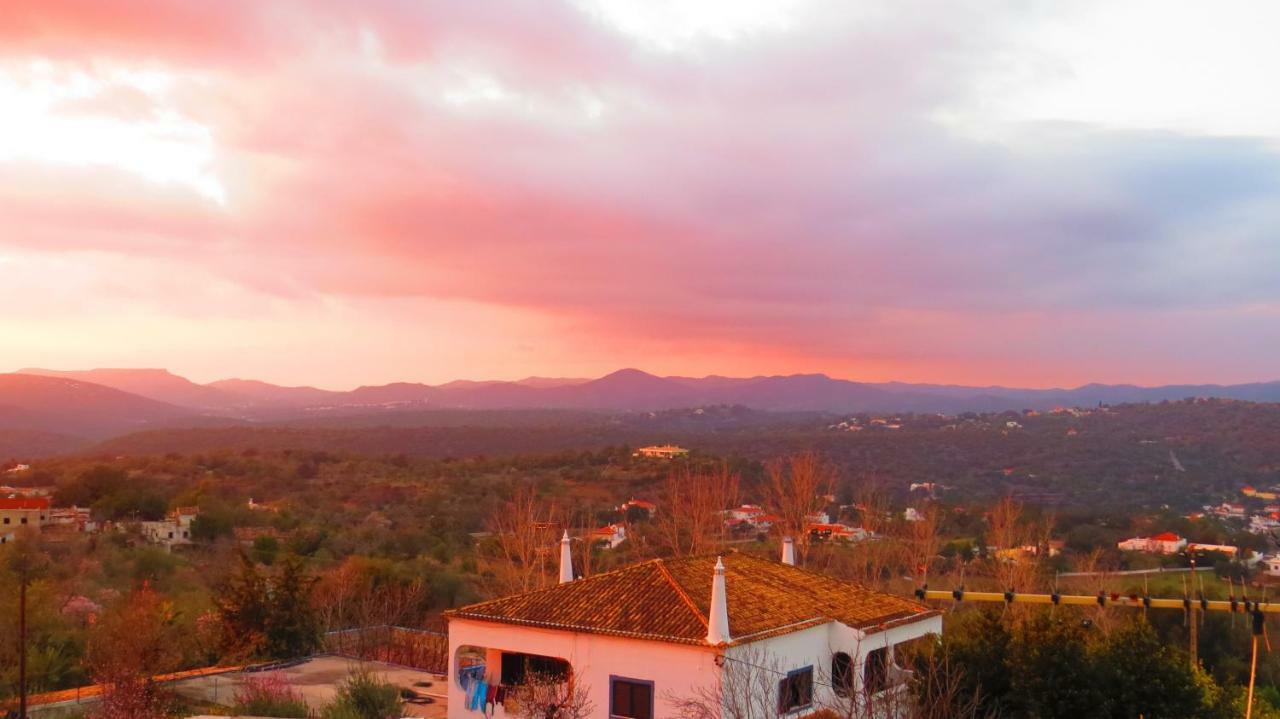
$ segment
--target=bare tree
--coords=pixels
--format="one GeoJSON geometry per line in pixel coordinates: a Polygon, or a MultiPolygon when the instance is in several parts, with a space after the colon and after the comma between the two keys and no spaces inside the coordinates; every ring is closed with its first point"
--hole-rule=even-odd
{"type": "Polygon", "coordinates": [[[663,549],[673,556],[691,556],[710,552],[727,538],[724,512],[738,503],[739,477],[728,470],[727,466],[722,465],[711,471],[682,468],[669,474],[664,486],[665,506],[657,515],[653,523],[663,549]]]}
{"type": "Polygon", "coordinates": [[[89,635],[85,660],[95,681],[104,686],[101,703],[91,714],[98,719],[159,719],[166,716],[164,701],[152,679],[157,674],[172,670],[180,660],[172,606],[145,585],[103,615],[89,635]]]}
{"type": "Polygon", "coordinates": [[[863,664],[846,663],[838,672],[834,661],[831,670],[821,672],[819,682],[831,690],[818,694],[818,706],[832,719],[978,719],[980,703],[977,696],[965,691],[962,670],[939,653],[933,638],[927,637],[920,640],[928,648],[924,651],[912,651],[914,642],[896,645],[893,650],[893,661],[889,662],[887,653],[875,680],[870,679],[872,673],[865,671],[868,662],[873,662],[870,646],[864,654],[860,646],[854,653],[863,655],[863,664]],[[860,666],[864,669],[862,677],[854,676],[860,666]],[[912,669],[903,669],[902,664],[910,665],[912,669]]]}
{"type": "Polygon", "coordinates": [[[768,503],[771,511],[781,519],[776,526],[782,536],[791,536],[795,542],[798,559],[803,560],[807,553],[809,539],[807,529],[813,515],[821,511],[827,504],[827,497],[832,491],[835,479],[835,470],[812,451],[790,456],[785,460],[775,460],[766,465],[768,503]]]}
{"type": "Polygon", "coordinates": [[[825,553],[827,563],[826,570],[836,576],[849,579],[870,587],[883,588],[888,577],[896,575],[894,570],[904,568],[903,543],[899,532],[893,532],[895,525],[889,521],[889,502],[879,483],[872,479],[863,484],[856,496],[856,507],[862,527],[867,534],[867,538],[837,552],[825,553]]]}
{"type": "Polygon", "coordinates": [[[585,719],[593,713],[595,707],[588,690],[581,682],[575,681],[572,675],[566,677],[534,673],[526,677],[525,683],[519,687],[512,689],[512,695],[504,705],[507,713],[520,719],[585,719]]]}
{"type": "Polygon", "coordinates": [[[906,568],[918,586],[926,582],[930,566],[938,555],[940,546],[939,527],[939,514],[936,506],[929,506],[921,515],[918,521],[905,523],[902,541],[906,568]]]}
{"type": "Polygon", "coordinates": [[[1047,546],[1047,530],[1024,517],[1022,505],[1011,497],[1006,497],[994,506],[988,516],[988,544],[996,550],[990,562],[993,574],[999,582],[1001,588],[1018,592],[1027,590],[1032,586],[1039,572],[1039,544],[1043,540],[1047,546]]]}
{"type": "MultiPolygon", "coordinates": [[[[965,692],[961,670],[934,651],[930,641],[930,649],[919,656],[906,655],[917,671],[909,671],[887,662],[883,667],[882,681],[871,684],[854,674],[863,666],[852,659],[840,669],[842,676],[834,676],[835,662],[831,663],[832,669],[821,668],[814,676],[812,688],[812,707],[817,710],[807,716],[827,719],[978,719],[979,699],[965,692]]],[[[759,648],[750,647],[732,656],[721,656],[717,682],[697,688],[689,696],[668,694],[663,697],[675,707],[675,716],[681,719],[776,719],[779,715],[779,684],[789,675],[775,657],[759,648]]],[[[847,656],[861,655],[860,649],[854,648],[847,656]]],[[[904,650],[903,644],[894,649],[904,650]]]]}
{"type": "Polygon", "coordinates": [[[499,555],[498,562],[491,564],[496,579],[505,593],[526,592],[546,585],[558,559],[553,552],[561,525],[560,513],[556,507],[540,501],[533,487],[522,483],[504,508],[493,515],[490,522],[499,555]]]}
{"type": "Polygon", "coordinates": [[[709,685],[697,688],[689,696],[668,694],[663,697],[675,707],[675,716],[681,719],[775,719],[778,715],[777,685],[780,677],[786,676],[776,658],[757,648],[750,647],[732,657],[724,656],[718,660],[721,665],[717,681],[709,685]]]}

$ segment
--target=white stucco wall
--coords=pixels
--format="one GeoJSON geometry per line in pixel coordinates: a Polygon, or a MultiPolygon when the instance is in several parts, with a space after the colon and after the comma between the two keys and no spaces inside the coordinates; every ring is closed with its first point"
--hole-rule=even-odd
{"type": "MultiPolygon", "coordinates": [[[[616,676],[654,682],[655,717],[672,717],[671,697],[694,697],[700,689],[715,687],[720,670],[715,661],[718,651],[712,648],[498,624],[456,618],[449,621],[449,719],[466,719],[480,716],[480,711],[467,711],[464,692],[457,684],[454,664],[459,647],[470,646],[555,657],[569,661],[579,681],[585,682],[594,708],[593,717],[608,719],[609,677],[616,676]]],[[[742,645],[729,647],[723,651],[727,660],[759,662],[780,673],[772,683],[775,687],[787,671],[813,666],[815,707],[833,700],[830,672],[831,656],[838,651],[852,656],[855,675],[861,681],[865,656],[873,650],[942,631],[942,617],[934,617],[881,631],[864,632],[833,622],[742,645]]],[[[490,680],[497,680],[496,654],[491,653],[488,662],[490,680]]],[[[495,716],[505,716],[500,708],[495,716]]]]}
{"type": "Polygon", "coordinates": [[[781,680],[786,672],[812,666],[813,670],[815,707],[834,701],[831,672],[831,657],[838,652],[847,653],[852,659],[854,672],[859,684],[854,693],[861,693],[861,680],[865,658],[871,651],[943,631],[941,617],[932,617],[924,620],[880,631],[865,632],[834,622],[748,644],[731,647],[724,653],[728,659],[752,660],[780,673],[777,678],[781,680]]]}
{"type": "MultiPolygon", "coordinates": [[[[570,663],[578,680],[587,687],[594,710],[591,716],[607,719],[609,707],[609,678],[615,676],[654,682],[655,717],[671,717],[674,712],[668,697],[690,697],[699,687],[714,686],[717,671],[714,648],[515,626],[452,618],[449,623],[450,668],[448,719],[470,719],[481,716],[480,711],[467,711],[464,691],[458,686],[454,664],[459,647],[472,646],[562,658],[570,663]]],[[[500,708],[495,716],[505,716],[500,708]]]]}

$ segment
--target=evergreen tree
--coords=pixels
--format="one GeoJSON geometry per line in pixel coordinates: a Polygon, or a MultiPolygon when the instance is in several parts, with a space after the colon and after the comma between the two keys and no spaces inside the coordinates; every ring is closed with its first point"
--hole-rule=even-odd
{"type": "Polygon", "coordinates": [[[278,658],[293,658],[311,653],[319,645],[319,623],[313,606],[312,595],[315,579],[305,574],[301,559],[295,556],[288,556],[281,564],[279,573],[274,577],[266,631],[266,651],[270,656],[278,658]]]}
{"type": "Polygon", "coordinates": [[[222,622],[222,638],[224,654],[236,657],[249,657],[259,654],[264,646],[270,611],[268,604],[270,600],[268,582],[259,572],[256,566],[245,554],[240,553],[238,568],[219,588],[214,600],[222,622]]]}
{"type": "Polygon", "coordinates": [[[315,650],[319,643],[318,621],[312,602],[312,592],[315,580],[306,574],[301,559],[295,556],[286,557],[275,576],[264,576],[250,558],[241,551],[239,558],[239,567],[222,586],[215,600],[221,619],[224,652],[232,656],[280,659],[304,656],[315,650]]]}
{"type": "Polygon", "coordinates": [[[1204,679],[1191,669],[1187,656],[1162,642],[1145,619],[1139,617],[1110,633],[1094,647],[1093,658],[1100,684],[1109,700],[1110,716],[1116,719],[1135,719],[1139,716],[1172,719],[1204,717],[1214,699],[1206,689],[1204,679]]]}
{"type": "Polygon", "coordinates": [[[1096,670],[1090,659],[1082,626],[1076,618],[1052,618],[1047,614],[1039,614],[1021,626],[1011,642],[1008,663],[1010,671],[1010,703],[1017,715],[1042,719],[1073,719],[1079,717],[1099,717],[1108,715],[1108,701],[1099,684],[1096,670]]]}

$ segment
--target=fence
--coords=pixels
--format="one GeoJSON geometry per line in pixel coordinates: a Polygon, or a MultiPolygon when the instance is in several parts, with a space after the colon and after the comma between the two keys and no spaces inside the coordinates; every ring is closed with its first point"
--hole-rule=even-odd
{"type": "Polygon", "coordinates": [[[448,657],[448,637],[443,632],[388,625],[381,625],[328,632],[324,637],[324,652],[357,659],[391,663],[439,674],[447,673],[448,657]]]}

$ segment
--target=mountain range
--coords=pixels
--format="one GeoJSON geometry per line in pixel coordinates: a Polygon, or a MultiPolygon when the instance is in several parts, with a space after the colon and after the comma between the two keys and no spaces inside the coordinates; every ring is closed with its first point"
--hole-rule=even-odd
{"type": "Polygon", "coordinates": [[[742,378],[657,376],[634,369],[624,369],[596,379],[531,377],[520,381],[457,381],[439,385],[402,382],[338,391],[302,386],[281,386],[250,379],[228,379],[201,385],[162,369],[102,369],[63,371],[30,368],[0,375],[0,435],[22,431],[96,439],[150,428],[279,423],[319,417],[355,417],[416,410],[518,410],[547,409],[611,412],[642,412],[716,405],[739,405],[758,410],[839,414],[863,412],[936,412],[993,411],[1158,401],[1207,396],[1259,402],[1280,402],[1280,382],[1227,385],[1173,385],[1154,387],[1094,384],[1068,389],[1033,389],[897,383],[862,383],[815,374],[742,378]]]}

